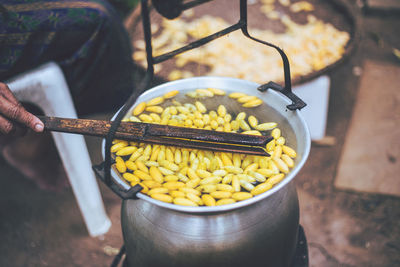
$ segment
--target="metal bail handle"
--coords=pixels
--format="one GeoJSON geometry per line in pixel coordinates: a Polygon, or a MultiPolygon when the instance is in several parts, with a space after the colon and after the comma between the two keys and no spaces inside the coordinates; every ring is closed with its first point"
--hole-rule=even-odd
{"type": "Polygon", "coordinates": [[[99,179],[105,184],[116,194],[122,199],[124,200],[131,199],[137,199],[137,198],[136,194],[140,192],[143,188],[141,185],[137,184],[128,190],[125,189],[120,186],[113,181],[109,181],[111,182],[109,183],[106,182],[105,175],[104,162],[100,163],[102,164],[92,166],[93,170],[99,179]]]}
{"type": "Polygon", "coordinates": [[[279,92],[283,94],[290,99],[293,103],[287,106],[288,109],[293,111],[297,109],[301,110],[303,108],[307,105],[305,102],[292,92],[292,90],[288,90],[283,87],[280,85],[274,82],[270,81],[269,83],[262,85],[257,88],[259,91],[264,92],[268,90],[268,89],[272,89],[279,92]]]}

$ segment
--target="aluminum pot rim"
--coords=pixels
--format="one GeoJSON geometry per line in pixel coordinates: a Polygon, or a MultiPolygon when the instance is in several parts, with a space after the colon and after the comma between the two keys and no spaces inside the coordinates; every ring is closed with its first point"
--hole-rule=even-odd
{"type": "MultiPolygon", "coordinates": [[[[284,179],[269,190],[261,194],[255,196],[249,199],[230,204],[218,206],[203,206],[197,207],[183,206],[164,202],[154,199],[147,195],[139,192],[137,195],[138,199],[143,200],[160,207],[186,213],[218,213],[237,209],[251,205],[267,198],[283,188],[294,179],[305,163],[309,155],[311,143],[310,133],[305,120],[300,110],[293,111],[304,126],[305,136],[304,145],[305,149],[301,159],[296,165],[285,177],[284,179]]],[[[208,80],[216,80],[220,82],[232,82],[239,83],[256,88],[261,84],[241,79],[228,77],[214,76],[199,76],[195,77],[171,81],[158,85],[142,93],[138,98],[138,100],[142,97],[164,88],[187,82],[191,82],[196,83],[208,80]]],[[[111,170],[111,175],[112,179],[126,190],[132,187],[120,179],[113,168],[111,170]]],[[[279,98],[286,104],[291,104],[291,101],[281,94],[272,90],[268,90],[269,93],[279,98]]],[[[102,155],[104,160],[105,146],[105,139],[102,140],[102,155]]],[[[113,115],[112,120],[114,120],[121,109],[120,109],[113,115]]]]}

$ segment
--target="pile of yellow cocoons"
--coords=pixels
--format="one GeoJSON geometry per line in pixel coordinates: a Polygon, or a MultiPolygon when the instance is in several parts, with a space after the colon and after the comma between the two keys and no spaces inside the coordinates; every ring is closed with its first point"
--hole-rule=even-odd
{"type": "Polygon", "coordinates": [[[255,116],[251,115],[251,111],[264,103],[260,98],[239,92],[228,93],[223,90],[214,88],[192,90],[186,94],[186,99],[193,100],[186,103],[181,103],[175,99],[180,91],[170,91],[162,96],[156,97],[146,102],[138,103],[124,120],[203,129],[254,135],[270,135],[274,138],[266,145],[266,149],[270,156],[258,156],[235,153],[218,152],[169,146],[133,142],[121,140],[114,140],[111,149],[112,156],[114,160],[113,167],[130,185],[140,184],[143,188],[141,192],[157,200],[178,205],[189,206],[213,206],[230,204],[248,199],[268,191],[285,178],[285,176],[295,165],[296,151],[286,144],[286,140],[277,124],[273,122],[260,122],[255,116]],[[224,103],[221,98],[228,98],[237,102],[242,110],[236,114],[230,111],[222,104],[215,110],[209,110],[201,100],[205,98],[215,98],[216,103],[224,103]]]}

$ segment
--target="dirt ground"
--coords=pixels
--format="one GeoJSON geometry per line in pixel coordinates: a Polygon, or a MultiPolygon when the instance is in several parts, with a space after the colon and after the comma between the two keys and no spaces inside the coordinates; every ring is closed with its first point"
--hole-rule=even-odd
{"type": "MultiPolygon", "coordinates": [[[[393,55],[392,47],[400,48],[400,36],[396,33],[400,27],[400,18],[392,13],[366,15],[360,12],[361,30],[361,40],[354,55],[345,63],[330,73],[331,81],[327,134],[336,138],[336,144],[332,146],[324,146],[313,144],[308,161],[296,179],[300,202],[301,222],[307,236],[310,266],[317,267],[344,266],[400,266],[400,198],[393,196],[338,190],[333,186],[335,176],[357,94],[359,81],[362,76],[363,63],[366,59],[399,66],[400,60],[393,55]]],[[[112,227],[106,235],[94,238],[89,237],[72,192],[70,188],[60,193],[55,193],[39,190],[31,181],[27,180],[0,158],[0,256],[0,266],[66,266],[110,266],[116,252],[123,243],[120,225],[120,214],[121,200],[107,188],[100,184],[107,213],[112,221],[112,227]]],[[[87,139],[94,164],[100,161],[100,140],[96,138],[87,139]]],[[[394,159],[398,165],[399,159],[394,159]]],[[[355,6],[357,2],[351,1],[355,6]]]]}

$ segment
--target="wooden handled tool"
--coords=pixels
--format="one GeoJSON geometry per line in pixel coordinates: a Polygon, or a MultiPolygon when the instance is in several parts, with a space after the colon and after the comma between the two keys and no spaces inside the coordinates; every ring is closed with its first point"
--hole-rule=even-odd
{"type": "MultiPolygon", "coordinates": [[[[197,149],[201,149],[225,152],[240,153],[265,156],[269,156],[265,149],[266,144],[273,139],[272,137],[231,133],[200,129],[136,122],[121,122],[115,134],[115,138],[131,141],[165,145],[170,145],[197,149]]],[[[102,137],[106,137],[113,121],[82,119],[78,119],[38,116],[44,124],[45,130],[102,137]]]]}

